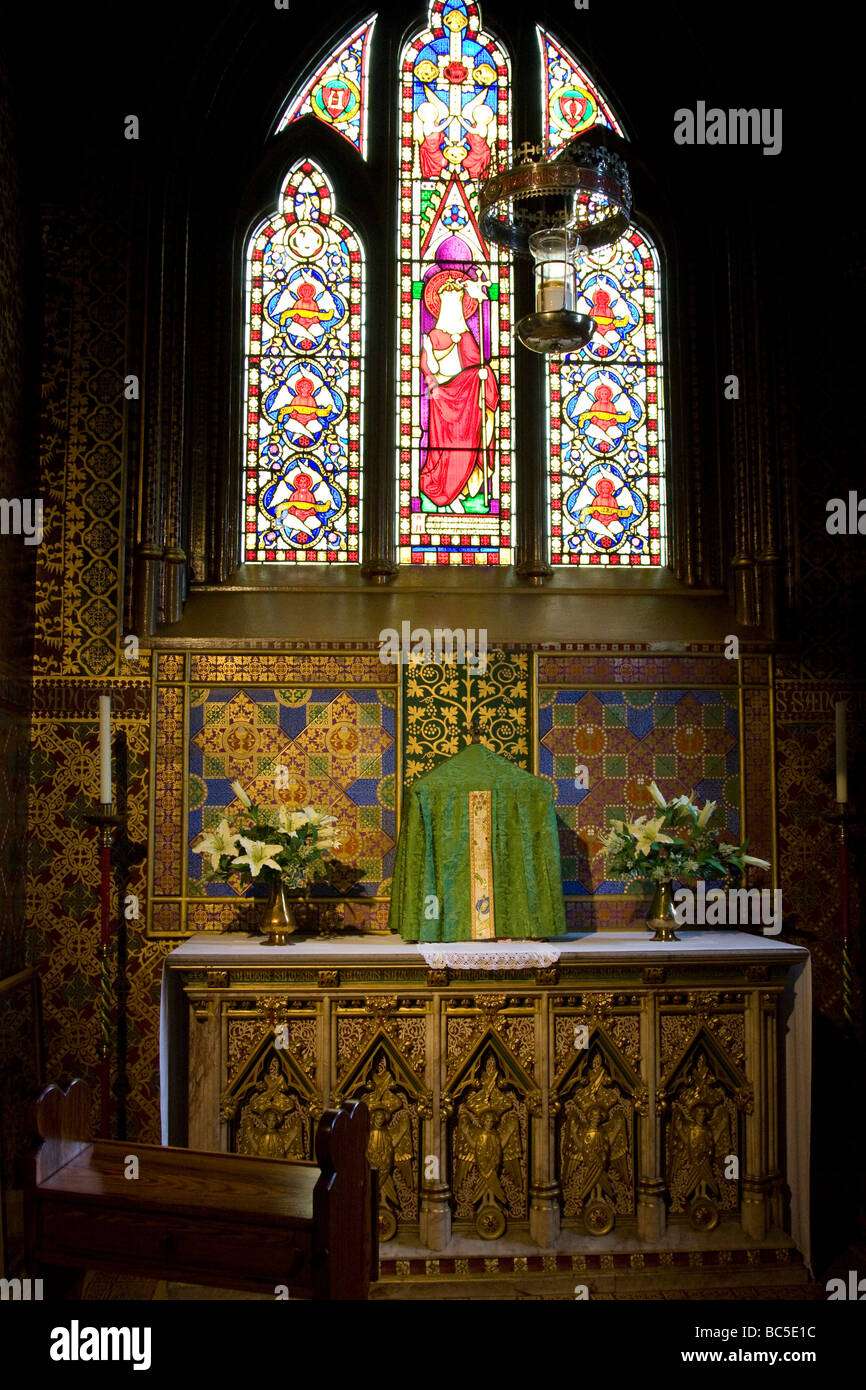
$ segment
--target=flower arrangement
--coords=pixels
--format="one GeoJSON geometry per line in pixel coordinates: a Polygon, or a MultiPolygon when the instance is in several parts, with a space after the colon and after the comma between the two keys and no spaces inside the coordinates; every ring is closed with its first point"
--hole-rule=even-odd
{"type": "Polygon", "coordinates": [[[252,802],[237,781],[231,784],[243,808],[231,822],[225,817],[215,830],[204,833],[192,847],[198,853],[210,858],[210,866],[204,873],[205,881],[227,881],[237,874],[251,882],[283,883],[288,890],[301,890],[312,880],[324,877],[328,860],[341,845],[336,833],[336,818],[306,806],[298,810],[260,807],[252,802]]]}
{"type": "Polygon", "coordinates": [[[694,800],[694,793],[666,802],[655,782],[651,782],[647,788],[658,812],[653,818],[642,816],[632,822],[613,821],[608,835],[602,842],[607,852],[607,867],[611,877],[627,881],[638,880],[656,884],[676,879],[682,881],[723,879],[732,873],[742,876],[747,865],[770,869],[768,861],[747,854],[748,841],[739,846],[721,841],[719,830],[709,825],[718,804],[708,800],[701,808],[694,800]]]}

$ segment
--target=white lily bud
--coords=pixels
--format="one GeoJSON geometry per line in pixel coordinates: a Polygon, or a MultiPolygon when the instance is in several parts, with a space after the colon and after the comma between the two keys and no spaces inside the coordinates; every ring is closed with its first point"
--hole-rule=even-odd
{"type": "Polygon", "coordinates": [[[756,857],[748,855],[743,855],[743,863],[767,870],[771,869],[771,864],[766,860],[756,857]]]}
{"type": "Polygon", "coordinates": [[[231,782],[232,789],[238,798],[246,808],[249,808],[252,804],[250,799],[245,792],[238,781],[231,782]]]}
{"type": "Polygon", "coordinates": [[[658,806],[662,809],[667,809],[667,804],[655,782],[652,780],[648,787],[651,796],[658,806]]]}
{"type": "Polygon", "coordinates": [[[711,801],[707,801],[699,814],[697,822],[699,828],[704,828],[712,815],[716,807],[716,803],[711,801]]]}

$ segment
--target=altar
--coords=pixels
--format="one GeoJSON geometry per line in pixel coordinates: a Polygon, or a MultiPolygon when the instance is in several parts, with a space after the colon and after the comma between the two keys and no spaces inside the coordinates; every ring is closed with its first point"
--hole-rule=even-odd
{"type": "Polygon", "coordinates": [[[378,1170],[382,1269],[395,1274],[504,1267],[586,1270],[616,1259],[642,1271],[685,1260],[692,1271],[742,1262],[759,1283],[809,1261],[810,967],[806,949],[771,939],[729,931],[682,931],[680,941],[660,945],[638,932],[598,933],[541,941],[415,944],[397,938],[301,939],[281,948],[242,934],[196,934],[168,955],[164,971],[161,1037],[163,1141],[193,1148],[308,1159],[318,1115],[343,1099],[365,1099],[371,1114],[370,1161],[378,1170]]]}

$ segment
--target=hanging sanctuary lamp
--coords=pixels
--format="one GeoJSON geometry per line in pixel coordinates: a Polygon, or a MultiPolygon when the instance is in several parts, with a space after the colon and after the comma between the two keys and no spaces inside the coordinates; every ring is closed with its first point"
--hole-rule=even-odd
{"type": "Polygon", "coordinates": [[[517,334],[524,346],[537,353],[548,354],[576,352],[590,340],[596,325],[590,316],[578,311],[578,263],[581,256],[616,242],[628,228],[632,211],[632,195],[628,169],[622,157],[609,147],[609,134],[596,129],[570,140],[553,158],[537,158],[541,148],[527,143],[519,148],[517,163],[487,179],[480,189],[480,228],[486,238],[534,260],[536,310],[518,321],[517,334]]]}

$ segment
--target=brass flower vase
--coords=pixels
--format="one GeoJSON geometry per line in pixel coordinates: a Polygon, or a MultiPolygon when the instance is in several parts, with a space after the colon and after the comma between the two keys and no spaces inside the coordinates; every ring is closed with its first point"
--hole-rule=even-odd
{"type": "Polygon", "coordinates": [[[676,921],[671,880],[656,883],[646,918],[647,930],[653,931],[652,941],[670,942],[679,940],[675,931],[676,921]]]}
{"type": "Polygon", "coordinates": [[[290,896],[282,879],[271,879],[270,892],[262,924],[262,931],[267,939],[265,944],[276,946],[289,944],[291,936],[298,931],[298,924],[296,920],[290,896]]]}

